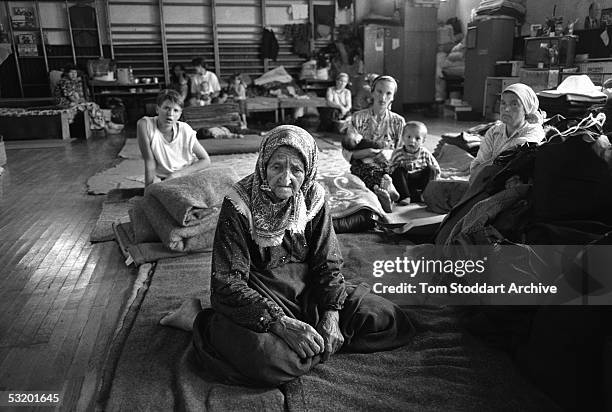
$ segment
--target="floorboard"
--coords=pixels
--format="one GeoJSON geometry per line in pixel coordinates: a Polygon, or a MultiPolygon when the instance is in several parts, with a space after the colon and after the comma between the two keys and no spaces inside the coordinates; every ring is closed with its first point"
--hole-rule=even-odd
{"type": "Polygon", "coordinates": [[[122,134],[79,141],[58,148],[9,150],[4,173],[0,177],[0,390],[56,390],[65,392],[62,410],[88,410],[93,404],[106,353],[134,277],[131,269],[125,267],[115,242],[89,244],[89,235],[101,210],[103,197],[86,195],[86,180],[92,175],[115,164],[117,155],[125,140],[122,134]]]}
{"type": "MultiPolygon", "coordinates": [[[[87,195],[86,181],[93,174],[117,164],[117,155],[126,140],[123,134],[74,141],[62,147],[39,149],[17,149],[8,151],[4,173],[0,177],[0,390],[59,390],[64,394],[61,410],[91,410],[95,402],[95,392],[101,376],[103,364],[118,321],[136,275],[135,270],[125,267],[117,246],[112,242],[89,244],[89,235],[101,210],[104,197],[87,195]]],[[[469,125],[427,119],[431,134],[464,130],[469,125]]],[[[438,141],[429,138],[425,146],[434,148],[438,141]]]]}

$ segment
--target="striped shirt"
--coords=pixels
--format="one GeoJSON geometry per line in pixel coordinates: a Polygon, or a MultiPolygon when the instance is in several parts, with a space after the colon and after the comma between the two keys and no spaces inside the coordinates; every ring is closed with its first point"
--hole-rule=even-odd
{"type": "Polygon", "coordinates": [[[404,145],[394,151],[391,160],[391,172],[393,173],[397,168],[401,167],[405,169],[409,172],[422,170],[429,167],[434,171],[434,179],[440,175],[441,171],[437,161],[429,150],[423,147],[421,147],[417,153],[411,153],[406,150],[404,145]]]}
{"type": "Polygon", "coordinates": [[[377,143],[384,149],[394,149],[401,137],[405,122],[404,118],[390,110],[386,110],[379,122],[375,118],[370,108],[356,112],[352,116],[352,122],[349,127],[362,136],[377,143]]]}

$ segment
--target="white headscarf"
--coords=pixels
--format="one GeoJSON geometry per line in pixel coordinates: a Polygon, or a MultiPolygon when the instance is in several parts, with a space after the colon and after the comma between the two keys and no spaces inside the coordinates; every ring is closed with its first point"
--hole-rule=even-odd
{"type": "Polygon", "coordinates": [[[529,123],[534,123],[543,124],[543,115],[539,108],[539,101],[537,96],[531,87],[522,83],[515,83],[505,88],[503,93],[510,92],[515,94],[519,99],[525,111],[525,120],[529,123]]]}

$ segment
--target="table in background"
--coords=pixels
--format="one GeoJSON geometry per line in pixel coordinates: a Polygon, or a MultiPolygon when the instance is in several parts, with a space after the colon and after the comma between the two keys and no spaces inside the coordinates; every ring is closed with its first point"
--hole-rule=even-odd
{"type": "Polygon", "coordinates": [[[318,108],[323,107],[328,107],[326,99],[322,97],[315,97],[311,96],[307,98],[279,98],[278,101],[279,107],[281,114],[281,122],[285,122],[285,109],[292,108],[292,109],[310,107],[318,108]]]}
{"type": "Polygon", "coordinates": [[[147,84],[143,83],[125,84],[118,83],[117,81],[106,81],[94,80],[90,82],[92,99],[102,107],[104,107],[106,98],[111,97],[121,98],[125,103],[129,121],[134,121],[148,113],[147,107],[147,102],[154,102],[155,98],[161,90],[163,85],[159,83],[151,83],[147,84]]]}
{"type": "Polygon", "coordinates": [[[268,97],[259,96],[255,97],[251,97],[246,99],[247,111],[247,116],[254,112],[268,112],[273,111],[275,116],[275,123],[278,123],[278,111],[279,107],[278,98],[274,97],[268,97]]]}

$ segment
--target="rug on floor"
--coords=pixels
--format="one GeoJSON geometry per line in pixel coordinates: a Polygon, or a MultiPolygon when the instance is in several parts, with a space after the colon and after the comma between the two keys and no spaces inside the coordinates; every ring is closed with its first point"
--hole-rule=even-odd
{"type": "MultiPolygon", "coordinates": [[[[254,153],[258,152],[261,141],[264,137],[260,135],[246,135],[241,139],[203,139],[199,141],[210,156],[235,154],[254,153]]],[[[117,156],[124,159],[142,159],[138,146],[137,139],[126,139],[125,144],[117,156]]],[[[315,139],[320,150],[327,150],[339,147],[326,139],[315,138],[315,139]]]]}
{"type": "Polygon", "coordinates": [[[102,210],[90,235],[90,242],[94,243],[114,240],[115,238],[114,232],[112,227],[114,223],[129,221],[129,210],[140,197],[139,195],[129,199],[123,199],[118,201],[106,199],[102,204],[102,210]]]}
{"type": "MultiPolygon", "coordinates": [[[[450,404],[454,410],[555,410],[549,400],[521,377],[509,358],[503,353],[487,347],[462,329],[455,308],[409,308],[418,331],[412,343],[398,350],[369,354],[338,354],[302,377],[280,388],[256,389],[224,385],[210,378],[205,370],[194,364],[190,333],[158,325],[159,319],[170,310],[176,309],[185,298],[200,298],[204,307],[209,305],[210,253],[159,260],[144,299],[125,339],[113,353],[118,357],[106,363],[105,376],[109,376],[98,396],[98,407],[104,410],[242,410],[246,408],[284,411],[327,410],[447,410],[450,404]]],[[[351,270],[371,279],[371,260],[391,254],[400,256],[406,245],[372,244],[371,234],[360,238],[351,234],[352,246],[344,242],[342,235],[339,239],[345,256],[361,256],[356,262],[365,262],[365,268],[357,266],[351,270]],[[361,250],[358,243],[366,246],[361,250]]],[[[347,259],[347,275],[353,261],[347,259]]]]}
{"type": "MultiPolygon", "coordinates": [[[[126,189],[144,187],[144,168],[142,159],[125,159],[115,166],[98,173],[88,179],[87,183],[89,194],[105,194],[114,189],[126,189]]],[[[211,164],[218,166],[225,166],[233,168],[238,174],[241,179],[254,171],[258,153],[242,153],[244,154],[223,155],[211,156],[211,164]]],[[[339,149],[327,150],[320,152],[320,166],[319,170],[329,171],[328,175],[341,175],[351,167],[343,158],[339,149]]]]}

